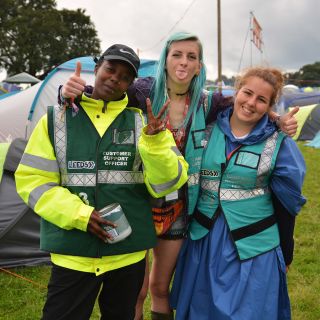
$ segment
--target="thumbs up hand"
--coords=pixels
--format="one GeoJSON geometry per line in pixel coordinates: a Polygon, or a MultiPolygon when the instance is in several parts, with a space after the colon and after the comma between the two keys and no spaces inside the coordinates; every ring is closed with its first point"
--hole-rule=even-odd
{"type": "Polygon", "coordinates": [[[86,83],[84,79],[82,79],[80,75],[81,71],[81,62],[77,60],[76,69],[74,73],[63,86],[61,91],[63,99],[64,98],[69,98],[73,99],[80,95],[81,95],[84,90],[86,83]]]}
{"type": "Polygon", "coordinates": [[[278,122],[277,124],[282,131],[291,137],[295,135],[296,131],[297,131],[298,125],[297,121],[294,116],[299,110],[299,107],[294,107],[291,111],[287,113],[280,117],[278,122]]]}

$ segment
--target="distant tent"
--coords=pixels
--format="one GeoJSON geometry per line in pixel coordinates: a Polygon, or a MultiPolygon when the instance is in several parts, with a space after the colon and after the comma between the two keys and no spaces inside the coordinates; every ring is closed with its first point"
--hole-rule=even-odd
{"type": "Polygon", "coordinates": [[[320,104],[320,91],[316,92],[317,91],[311,92],[299,92],[301,91],[296,92],[292,90],[284,90],[281,97],[280,97],[279,101],[275,107],[275,110],[282,114],[283,113],[287,112],[290,107],[297,106],[307,106],[315,104],[320,104]]]}
{"type": "Polygon", "coordinates": [[[305,106],[301,107],[299,111],[295,116],[298,122],[298,128],[296,134],[293,138],[296,140],[310,140],[314,139],[315,135],[320,131],[320,104],[314,104],[316,105],[305,106]]]}
{"type": "Polygon", "coordinates": [[[141,59],[141,64],[138,72],[138,76],[141,77],[146,77],[155,76],[156,74],[158,63],[156,60],[141,59]]]}
{"type": "MultiPolygon", "coordinates": [[[[1,82],[3,83],[1,83],[2,86],[2,90],[5,90],[4,94],[15,92],[16,93],[22,90],[22,88],[18,85],[14,83],[1,82]]],[[[3,98],[2,95],[1,98],[3,98]]]]}
{"type": "Polygon", "coordinates": [[[301,92],[300,88],[298,86],[291,84],[287,84],[289,85],[285,85],[283,88],[283,92],[301,92]]]}
{"type": "Polygon", "coordinates": [[[320,131],[318,131],[318,132],[314,138],[313,140],[312,140],[308,143],[305,145],[316,148],[320,148],[320,131]]]}
{"type": "Polygon", "coordinates": [[[0,267],[35,266],[35,265],[48,264],[50,260],[48,252],[44,252],[39,249],[40,241],[40,237],[39,233],[40,227],[40,217],[36,214],[25,204],[17,193],[14,178],[14,174],[26,145],[26,141],[22,139],[16,139],[11,144],[7,153],[3,169],[3,174],[0,185],[0,267]]]}
{"type": "Polygon", "coordinates": [[[24,72],[8,77],[4,80],[2,81],[9,83],[16,83],[21,84],[19,83],[34,84],[40,82],[41,80],[25,72],[24,72]]]}
{"type": "MultiPolygon", "coordinates": [[[[0,142],[4,142],[19,137],[28,138],[33,130],[38,121],[46,111],[47,105],[53,105],[57,103],[57,94],[59,85],[64,84],[67,80],[74,72],[77,60],[82,63],[81,78],[82,76],[88,85],[93,85],[94,81],[94,68],[95,64],[92,57],[79,57],[66,62],[57,67],[48,74],[45,80],[38,83],[30,88],[13,95],[0,99],[0,142]]],[[[141,59],[139,73],[139,77],[150,76],[155,76],[156,68],[157,61],[141,59]]]]}
{"type": "Polygon", "coordinates": [[[8,92],[5,88],[0,85],[0,95],[6,94],[8,92]]]}

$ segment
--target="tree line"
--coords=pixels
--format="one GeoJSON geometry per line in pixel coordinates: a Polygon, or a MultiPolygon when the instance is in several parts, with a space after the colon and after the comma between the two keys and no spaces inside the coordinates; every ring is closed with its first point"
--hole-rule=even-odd
{"type": "Polygon", "coordinates": [[[0,17],[0,70],[6,69],[8,75],[11,75],[22,72],[26,72],[41,79],[43,79],[50,70],[64,62],[76,57],[92,55],[98,55],[100,52],[100,41],[97,36],[97,32],[94,25],[83,9],[71,10],[58,10],[55,0],[1,0],[0,17]]]}
{"type": "Polygon", "coordinates": [[[297,72],[287,73],[285,74],[288,84],[293,84],[299,87],[320,87],[320,61],[319,61],[312,64],[308,64],[299,69],[297,72]]]}
{"type": "MultiPolygon", "coordinates": [[[[74,58],[84,56],[99,55],[101,51],[100,44],[95,27],[89,16],[86,15],[84,9],[71,10],[64,9],[58,10],[55,0],[1,0],[0,17],[0,71],[6,69],[8,76],[22,72],[26,72],[41,79],[45,78],[46,74],[54,68],[64,62],[74,58]]],[[[320,62],[316,62],[304,66],[296,72],[286,73],[287,84],[292,84],[302,87],[310,86],[315,87],[320,87],[320,62]]],[[[235,77],[229,78],[223,75],[222,80],[225,85],[233,86],[235,77]]]]}

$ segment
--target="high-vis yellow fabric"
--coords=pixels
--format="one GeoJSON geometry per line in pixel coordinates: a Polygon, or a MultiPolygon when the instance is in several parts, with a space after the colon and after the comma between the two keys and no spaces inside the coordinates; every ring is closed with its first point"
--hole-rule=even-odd
{"type": "Polygon", "coordinates": [[[188,179],[187,173],[188,169],[188,165],[179,151],[176,145],[171,132],[167,129],[153,136],[147,135],[145,132],[146,128],[144,128],[139,143],[139,150],[144,166],[144,178],[149,192],[155,197],[161,197],[171,192],[180,188],[188,179]],[[168,177],[176,177],[169,182],[167,177],[168,177]]]}
{"type": "MultiPolygon", "coordinates": [[[[50,141],[48,130],[47,118],[45,115],[37,125],[30,138],[21,162],[16,172],[16,183],[18,192],[25,202],[29,204],[42,218],[56,226],[65,230],[78,229],[85,232],[89,219],[94,207],[87,204],[77,195],[73,194],[68,188],[61,186],[61,173],[57,161],[54,149],[50,141]]],[[[153,196],[160,196],[182,186],[187,180],[186,172],[187,165],[182,156],[176,153],[172,136],[169,132],[162,132],[154,136],[143,136],[140,141],[142,147],[141,156],[146,162],[144,176],[148,189],[153,196]]],[[[114,101],[109,113],[109,104],[106,112],[103,111],[104,103],[86,97],[80,104],[101,136],[103,135],[110,125],[119,114],[118,110],[123,110],[126,106],[127,100],[114,101]]],[[[99,262],[101,258],[94,258],[74,257],[70,258],[66,255],[53,254],[53,258],[55,263],[65,267],[81,271],[89,272],[88,263],[94,265],[99,262]]],[[[137,261],[144,255],[144,251],[124,255],[121,263],[121,255],[102,257],[102,259],[107,259],[111,270],[112,266],[121,267],[137,261]]]]}

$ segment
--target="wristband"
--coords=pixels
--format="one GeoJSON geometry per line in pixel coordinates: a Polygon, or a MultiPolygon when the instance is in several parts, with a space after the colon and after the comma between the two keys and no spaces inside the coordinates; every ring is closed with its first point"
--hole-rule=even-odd
{"type": "Polygon", "coordinates": [[[280,128],[280,122],[281,116],[279,115],[277,115],[274,121],[277,127],[280,128]]]}
{"type": "Polygon", "coordinates": [[[65,106],[66,104],[66,100],[62,95],[62,87],[64,86],[60,85],[58,89],[58,104],[61,106],[65,106]]]}

